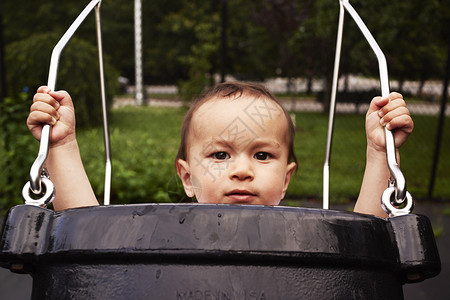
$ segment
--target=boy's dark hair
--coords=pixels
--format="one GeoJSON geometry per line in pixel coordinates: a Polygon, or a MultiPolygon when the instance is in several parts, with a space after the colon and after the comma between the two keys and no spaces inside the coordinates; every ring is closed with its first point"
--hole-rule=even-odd
{"type": "Polygon", "coordinates": [[[270,92],[261,84],[245,82],[224,82],[216,85],[210,88],[200,95],[192,104],[185,116],[184,119],[181,130],[181,137],[180,146],[176,157],[175,162],[179,159],[186,160],[186,151],[187,139],[189,134],[192,118],[195,112],[202,104],[211,99],[216,98],[226,98],[234,96],[238,98],[244,94],[259,98],[260,97],[269,99],[275,102],[282,110],[288,123],[288,146],[289,148],[288,161],[297,163],[297,159],[294,150],[294,137],[295,131],[293,123],[288,113],[274,96],[271,92],[270,92]]]}

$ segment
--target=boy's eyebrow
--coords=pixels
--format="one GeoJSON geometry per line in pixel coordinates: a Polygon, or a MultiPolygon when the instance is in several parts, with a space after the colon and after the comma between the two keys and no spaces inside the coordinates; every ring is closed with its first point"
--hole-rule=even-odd
{"type": "Polygon", "coordinates": [[[256,147],[267,146],[273,146],[280,149],[281,145],[278,141],[271,139],[266,138],[262,138],[260,139],[255,139],[252,143],[252,147],[256,147]]]}
{"type": "MultiPolygon", "coordinates": [[[[209,142],[204,145],[204,152],[208,151],[205,149],[210,149],[215,146],[222,146],[229,147],[234,143],[232,142],[241,143],[242,141],[230,139],[226,139],[219,137],[213,137],[209,142]]],[[[256,138],[251,141],[251,142],[247,144],[247,147],[255,148],[257,147],[268,146],[272,146],[277,148],[281,148],[281,144],[277,141],[272,139],[266,138],[256,138]]]]}
{"type": "MultiPolygon", "coordinates": [[[[209,149],[215,146],[229,146],[230,142],[225,139],[217,137],[213,137],[213,138],[205,143],[204,142],[203,148],[205,149],[209,149]]],[[[208,150],[203,150],[206,151],[208,150]]]]}
{"type": "Polygon", "coordinates": [[[214,137],[207,143],[210,144],[226,144],[230,142],[225,139],[220,137],[214,137]]]}
{"type": "Polygon", "coordinates": [[[228,142],[227,144],[226,140],[217,138],[212,138],[212,139],[208,141],[202,145],[203,150],[202,151],[203,154],[207,154],[210,152],[215,150],[214,147],[218,146],[222,146],[229,147],[228,142]]]}

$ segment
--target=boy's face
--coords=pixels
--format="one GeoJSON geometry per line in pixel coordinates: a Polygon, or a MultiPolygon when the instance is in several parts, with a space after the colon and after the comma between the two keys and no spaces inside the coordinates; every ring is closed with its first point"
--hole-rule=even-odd
{"type": "Polygon", "coordinates": [[[257,98],[243,94],[239,98],[213,99],[209,100],[200,106],[193,116],[187,141],[187,161],[177,160],[177,171],[183,183],[186,194],[191,197],[195,195],[199,203],[212,203],[278,205],[285,193],[296,166],[296,163],[288,163],[288,127],[286,118],[282,110],[274,101],[264,98],[257,98]]]}

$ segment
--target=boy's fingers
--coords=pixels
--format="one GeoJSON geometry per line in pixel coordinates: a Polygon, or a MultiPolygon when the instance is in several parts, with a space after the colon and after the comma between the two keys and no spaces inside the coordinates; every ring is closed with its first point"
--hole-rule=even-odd
{"type": "Polygon", "coordinates": [[[37,93],[48,93],[52,90],[47,86],[41,86],[37,89],[37,93]]]}
{"type": "Polygon", "coordinates": [[[29,115],[27,121],[27,125],[30,127],[34,127],[38,125],[47,124],[54,125],[57,121],[57,119],[53,116],[52,115],[42,111],[32,111],[29,115]]]}
{"type": "Polygon", "coordinates": [[[68,94],[64,91],[63,90],[59,91],[51,91],[49,94],[57,100],[60,101],[64,99],[68,94]]]}
{"type": "Polygon", "coordinates": [[[378,97],[374,97],[370,103],[369,108],[367,114],[370,114],[376,111],[377,111],[384,106],[389,102],[389,100],[388,98],[378,97]]]}
{"type": "Polygon", "coordinates": [[[399,93],[395,92],[391,92],[388,97],[374,97],[370,104],[369,110],[368,113],[371,113],[375,111],[382,110],[383,110],[385,115],[389,110],[390,110],[396,107],[391,104],[392,103],[396,103],[399,101],[403,101],[404,103],[403,96],[399,93]]]}
{"type": "Polygon", "coordinates": [[[399,106],[394,109],[383,115],[382,115],[380,110],[379,116],[381,117],[380,122],[383,126],[384,125],[390,122],[394,119],[400,116],[406,116],[410,118],[409,110],[404,106],[399,106]]]}
{"type": "Polygon", "coordinates": [[[46,93],[38,93],[34,95],[33,99],[33,103],[39,103],[39,102],[48,104],[55,108],[57,110],[61,106],[59,102],[53,97],[50,95],[46,93]]]}
{"type": "Polygon", "coordinates": [[[63,105],[66,106],[73,106],[70,95],[65,91],[64,90],[56,91],[52,91],[49,87],[45,86],[42,86],[37,89],[37,92],[33,98],[33,101],[43,101],[48,103],[55,107],[55,109],[59,109],[59,107],[63,105]]]}
{"type": "Polygon", "coordinates": [[[62,91],[50,92],[49,95],[53,97],[59,102],[62,102],[59,104],[66,106],[73,106],[70,95],[69,95],[67,91],[61,90],[62,91]]]}
{"type": "Polygon", "coordinates": [[[389,95],[389,99],[393,100],[399,98],[403,99],[403,98],[402,94],[401,94],[397,92],[391,92],[389,95]]]}
{"type": "Polygon", "coordinates": [[[399,116],[394,118],[385,126],[390,130],[401,129],[401,131],[408,133],[409,133],[413,132],[414,124],[412,120],[409,115],[401,115],[399,116]]]}
{"type": "Polygon", "coordinates": [[[392,100],[384,106],[383,107],[379,109],[378,115],[381,117],[382,117],[389,113],[398,109],[402,108],[402,110],[403,112],[405,108],[407,112],[406,112],[409,116],[409,111],[406,106],[406,102],[401,98],[397,98],[397,99],[392,100]]]}
{"type": "Polygon", "coordinates": [[[30,108],[30,112],[39,111],[50,115],[56,119],[57,121],[60,117],[58,111],[51,105],[47,103],[40,101],[37,102],[33,103],[30,108]]]}

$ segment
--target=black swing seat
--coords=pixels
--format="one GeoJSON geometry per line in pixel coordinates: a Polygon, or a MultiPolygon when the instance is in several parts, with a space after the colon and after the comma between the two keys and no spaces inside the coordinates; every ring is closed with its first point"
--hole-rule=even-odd
{"type": "Polygon", "coordinates": [[[306,208],[229,205],[179,204],[140,204],[103,206],[73,209],[58,212],[34,206],[20,205],[12,208],[5,219],[0,246],[0,265],[15,272],[29,273],[33,278],[32,299],[403,299],[402,285],[436,276],[440,271],[440,260],[431,225],[427,217],[413,214],[386,219],[349,212],[306,208]]]}

